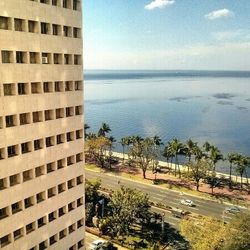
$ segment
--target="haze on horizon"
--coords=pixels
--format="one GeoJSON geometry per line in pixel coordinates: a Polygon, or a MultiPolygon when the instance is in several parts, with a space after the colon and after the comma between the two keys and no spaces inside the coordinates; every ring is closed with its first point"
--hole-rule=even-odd
{"type": "Polygon", "coordinates": [[[171,70],[175,69],[184,70],[250,70],[250,0],[237,1],[227,0],[187,0],[183,1],[179,0],[104,0],[84,0],[84,7],[84,65],[85,69],[126,69],[171,70]]]}

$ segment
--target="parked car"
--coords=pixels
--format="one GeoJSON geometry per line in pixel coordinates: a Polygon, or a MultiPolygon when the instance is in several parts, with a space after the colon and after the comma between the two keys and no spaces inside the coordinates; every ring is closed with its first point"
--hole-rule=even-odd
{"type": "Polygon", "coordinates": [[[184,199],[183,198],[180,202],[181,204],[191,207],[195,206],[192,200],[184,199]]]}
{"type": "Polygon", "coordinates": [[[231,213],[239,213],[240,211],[240,209],[238,207],[234,206],[226,208],[226,212],[231,213]]]}
{"type": "Polygon", "coordinates": [[[90,245],[90,250],[97,250],[101,248],[105,243],[105,241],[103,240],[97,240],[93,241],[90,245]]]}
{"type": "Polygon", "coordinates": [[[187,212],[181,209],[175,208],[173,208],[171,212],[173,216],[178,218],[182,218],[187,214],[189,214],[187,212]]]}

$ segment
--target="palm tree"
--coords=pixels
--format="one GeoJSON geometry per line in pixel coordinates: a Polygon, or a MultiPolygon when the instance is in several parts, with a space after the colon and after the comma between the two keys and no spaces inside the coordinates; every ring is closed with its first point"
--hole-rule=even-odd
{"type": "Polygon", "coordinates": [[[108,134],[111,130],[108,124],[106,123],[102,123],[102,124],[98,132],[98,136],[100,137],[101,136],[105,137],[107,132],[108,134]]]}
{"type": "Polygon", "coordinates": [[[205,154],[206,157],[209,158],[209,153],[211,149],[212,146],[211,146],[209,142],[206,141],[203,145],[203,147],[205,154]]]}
{"type": "Polygon", "coordinates": [[[246,171],[248,165],[248,161],[247,157],[240,155],[239,155],[240,157],[238,158],[236,162],[237,166],[236,168],[236,172],[240,174],[241,180],[241,189],[243,185],[242,186],[243,182],[243,175],[246,171]]]}
{"type": "Polygon", "coordinates": [[[204,157],[204,154],[199,146],[197,144],[195,145],[194,145],[193,149],[193,153],[195,161],[198,162],[204,157]]]}
{"type": "Polygon", "coordinates": [[[154,158],[152,164],[153,165],[152,170],[154,173],[155,169],[156,162],[158,155],[159,157],[160,146],[163,144],[159,136],[154,136],[152,140],[154,147],[154,158]]]}
{"type": "Polygon", "coordinates": [[[109,166],[111,169],[111,165],[112,153],[113,143],[116,142],[115,138],[112,136],[111,136],[108,138],[110,142],[109,153],[109,166]]]}
{"type": "Polygon", "coordinates": [[[189,164],[187,164],[188,168],[188,174],[189,172],[189,168],[191,160],[192,156],[193,154],[194,156],[194,150],[197,145],[197,142],[193,142],[190,138],[187,142],[186,140],[185,149],[185,154],[188,158],[188,162],[189,164]]]}
{"type": "Polygon", "coordinates": [[[230,183],[229,184],[230,188],[232,188],[232,172],[233,164],[235,164],[237,160],[238,156],[238,154],[236,153],[228,153],[227,157],[227,161],[228,160],[230,164],[230,168],[229,179],[230,183]]]}
{"type": "Polygon", "coordinates": [[[121,138],[120,144],[122,145],[123,153],[123,162],[124,164],[125,152],[125,148],[127,140],[127,139],[128,138],[125,137],[121,138]]]}
{"type": "Polygon", "coordinates": [[[90,127],[86,122],[84,125],[84,138],[87,138],[87,129],[91,128],[90,127]]]}
{"type": "Polygon", "coordinates": [[[212,161],[213,165],[213,170],[214,172],[216,168],[216,164],[219,160],[223,160],[223,156],[218,148],[214,146],[211,146],[210,149],[210,160],[212,161]]]}
{"type": "Polygon", "coordinates": [[[168,143],[165,147],[163,152],[163,156],[167,159],[167,163],[169,163],[169,159],[170,159],[171,169],[172,167],[172,163],[174,155],[174,154],[171,149],[169,142],[168,143]]]}
{"type": "Polygon", "coordinates": [[[175,156],[175,177],[176,175],[176,166],[177,164],[179,174],[179,178],[181,178],[181,174],[179,165],[178,156],[178,155],[183,154],[184,154],[184,146],[178,139],[174,138],[171,142],[170,140],[170,147],[175,156]]]}

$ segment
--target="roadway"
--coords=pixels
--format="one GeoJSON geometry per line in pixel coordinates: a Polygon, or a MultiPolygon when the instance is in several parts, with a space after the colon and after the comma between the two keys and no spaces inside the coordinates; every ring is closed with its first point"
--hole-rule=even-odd
{"type": "MultiPolygon", "coordinates": [[[[97,178],[101,180],[101,187],[113,190],[118,188],[122,185],[140,190],[149,196],[150,201],[161,203],[169,206],[174,208],[178,208],[187,211],[201,215],[214,217],[222,220],[223,212],[228,205],[205,199],[199,197],[186,194],[185,193],[181,195],[179,192],[149,184],[138,182],[110,174],[100,173],[92,171],[86,169],[85,171],[86,179],[90,179],[97,178]],[[182,199],[189,199],[193,201],[195,205],[194,207],[189,207],[181,204],[180,201],[182,199]]],[[[179,225],[180,219],[172,217],[170,213],[165,213],[165,218],[166,222],[177,229],[179,229],[179,225]]],[[[228,213],[224,215],[225,222],[229,220],[233,217],[233,214],[228,214],[228,213]]]]}

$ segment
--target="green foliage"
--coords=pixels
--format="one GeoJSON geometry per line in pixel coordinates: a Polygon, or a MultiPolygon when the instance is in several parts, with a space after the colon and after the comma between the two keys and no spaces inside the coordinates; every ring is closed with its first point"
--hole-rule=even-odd
{"type": "Polygon", "coordinates": [[[85,185],[85,203],[97,202],[99,196],[98,191],[99,190],[101,185],[101,181],[99,179],[95,179],[93,180],[86,180],[85,185]]]}
{"type": "Polygon", "coordinates": [[[181,232],[184,237],[188,240],[193,250],[243,250],[250,249],[250,212],[238,214],[232,221],[225,225],[222,222],[212,218],[204,217],[198,220],[186,219],[182,220],[181,225],[181,232]]]}
{"type": "Polygon", "coordinates": [[[127,235],[132,225],[136,223],[142,223],[146,220],[149,215],[149,205],[148,196],[139,191],[135,189],[126,188],[123,185],[120,189],[113,192],[109,204],[108,204],[111,210],[110,216],[101,221],[102,226],[102,230],[108,231],[114,236],[123,236],[127,235]]]}

